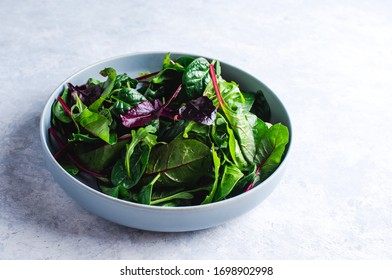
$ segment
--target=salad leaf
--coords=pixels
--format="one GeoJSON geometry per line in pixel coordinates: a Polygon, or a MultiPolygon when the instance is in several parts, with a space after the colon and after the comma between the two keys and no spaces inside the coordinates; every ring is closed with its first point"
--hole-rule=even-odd
{"type": "Polygon", "coordinates": [[[122,157],[117,160],[112,169],[111,174],[111,181],[113,185],[117,187],[120,186],[123,188],[128,189],[133,188],[131,187],[135,186],[134,180],[130,179],[128,176],[127,171],[124,164],[125,158],[124,154],[122,157]]]}
{"type": "Polygon", "coordinates": [[[178,199],[185,200],[189,200],[194,198],[194,195],[193,197],[192,193],[185,191],[177,193],[176,193],[172,195],[164,197],[160,199],[153,200],[150,204],[153,205],[164,203],[169,202],[167,201],[180,200],[178,199]]]}
{"type": "Polygon", "coordinates": [[[209,98],[205,96],[201,96],[197,98],[190,101],[185,105],[179,109],[179,115],[183,118],[188,120],[192,120],[201,124],[207,125],[209,126],[213,124],[215,120],[216,116],[217,109],[209,98]]]}
{"type": "Polygon", "coordinates": [[[103,185],[99,185],[99,187],[103,193],[104,193],[109,196],[122,199],[131,200],[130,198],[130,194],[128,190],[120,185],[119,185],[115,187],[108,187],[103,185]]]}
{"type": "Polygon", "coordinates": [[[203,196],[211,190],[211,186],[209,185],[199,187],[185,187],[187,188],[182,187],[174,188],[170,190],[156,190],[152,192],[151,199],[151,205],[170,206],[190,205],[193,202],[201,203],[203,196]]]}
{"type": "Polygon", "coordinates": [[[145,174],[154,176],[161,172],[161,176],[158,181],[158,185],[171,186],[178,186],[196,182],[204,175],[208,173],[211,161],[210,150],[208,146],[194,139],[186,139],[176,138],[168,144],[154,146],[151,152],[150,157],[145,174]]]}
{"type": "Polygon", "coordinates": [[[117,115],[122,115],[127,113],[131,108],[140,103],[146,100],[146,98],[139,92],[136,89],[128,87],[127,87],[120,89],[120,90],[117,94],[117,95],[112,97],[113,99],[117,101],[113,104],[112,111],[114,113],[117,115]]]}
{"type": "Polygon", "coordinates": [[[166,142],[170,142],[171,141],[179,135],[183,133],[184,133],[185,129],[188,125],[189,121],[183,119],[175,120],[166,120],[160,119],[159,122],[160,122],[159,127],[160,127],[158,131],[158,141],[166,142]]]}
{"type": "Polygon", "coordinates": [[[100,186],[101,191],[107,195],[113,197],[118,198],[119,196],[119,192],[120,186],[115,187],[111,188],[111,187],[100,186]]]}
{"type": "Polygon", "coordinates": [[[91,85],[87,84],[80,86],[75,86],[68,82],[68,86],[71,96],[73,96],[77,95],[82,102],[88,106],[98,99],[101,95],[102,94],[102,90],[100,84],[95,85],[91,85]]]}
{"type": "Polygon", "coordinates": [[[202,203],[203,204],[211,203],[213,200],[218,187],[219,182],[220,172],[221,161],[219,157],[217,152],[215,150],[214,146],[212,146],[212,155],[214,170],[214,180],[210,193],[207,195],[202,203]]]}
{"type": "Polygon", "coordinates": [[[257,166],[254,164],[252,167],[250,172],[239,180],[230,193],[227,197],[233,197],[242,193],[246,191],[249,187],[250,186],[255,183],[256,179],[256,176],[257,166]]]}
{"type": "Polygon", "coordinates": [[[215,126],[213,126],[211,134],[213,140],[222,151],[222,153],[226,155],[226,159],[230,159],[229,161],[233,162],[242,169],[248,169],[248,163],[245,158],[243,154],[240,146],[236,137],[235,136],[233,131],[224,117],[219,113],[217,115],[217,121],[215,126]]]}
{"type": "MultiPolygon", "coordinates": [[[[64,123],[71,123],[72,121],[72,119],[61,104],[58,100],[56,100],[53,105],[52,108],[52,114],[55,118],[64,123]]],[[[61,95],[61,99],[63,100],[67,100],[69,95],[69,88],[65,88],[62,94],[61,95]]]]}
{"type": "Polygon", "coordinates": [[[223,107],[222,106],[235,112],[248,112],[251,107],[249,103],[252,101],[248,94],[246,99],[244,95],[240,90],[238,85],[234,82],[228,82],[219,77],[219,79],[215,78],[218,86],[218,93],[216,90],[213,82],[209,84],[204,93],[204,95],[208,96],[213,102],[214,106],[219,107],[223,107]]]}
{"type": "Polygon", "coordinates": [[[234,134],[234,131],[228,126],[227,125],[228,143],[229,150],[231,157],[232,161],[239,167],[242,169],[247,169],[249,165],[247,159],[246,159],[240,144],[234,134]]]}
{"type": "Polygon", "coordinates": [[[126,114],[120,115],[122,123],[125,127],[130,128],[140,127],[148,124],[159,117],[163,109],[163,105],[159,99],[155,99],[153,105],[149,100],[145,100],[130,109],[126,114]]]}
{"type": "Polygon", "coordinates": [[[182,134],[182,137],[186,139],[194,139],[199,141],[207,145],[207,146],[211,146],[210,131],[210,126],[200,124],[200,123],[193,121],[189,121],[182,134]]]}
{"type": "Polygon", "coordinates": [[[194,57],[188,56],[183,56],[179,57],[176,61],[177,65],[178,64],[185,68],[184,69],[188,67],[190,63],[192,63],[195,59],[194,57]]]}
{"type": "Polygon", "coordinates": [[[99,80],[94,78],[89,78],[87,81],[86,85],[88,86],[86,87],[91,87],[96,85],[100,85],[103,83],[99,80]]]}
{"type": "MultiPolygon", "coordinates": [[[[139,181],[143,174],[147,165],[151,148],[149,145],[138,143],[135,147],[131,155],[125,159],[125,165],[127,172],[129,178],[134,178],[134,179],[136,183],[139,181]]],[[[128,154],[128,149],[126,154],[128,154]]]]}
{"type": "Polygon", "coordinates": [[[146,99],[150,101],[154,101],[154,99],[161,98],[164,96],[165,96],[165,88],[161,85],[156,85],[152,83],[148,85],[150,86],[144,86],[138,89],[146,98],[146,99]]]}
{"type": "Polygon", "coordinates": [[[77,95],[74,96],[76,100],[76,104],[71,108],[73,118],[84,128],[89,132],[94,135],[100,138],[110,145],[116,143],[117,138],[115,134],[111,134],[110,129],[111,121],[103,115],[98,113],[93,112],[87,108],[87,106],[83,104],[77,95]]]}
{"type": "Polygon", "coordinates": [[[162,84],[164,81],[171,80],[174,78],[178,78],[178,71],[180,74],[185,71],[185,67],[179,63],[170,59],[170,53],[168,53],[163,60],[163,64],[162,69],[159,73],[152,78],[151,82],[155,84],[162,84]]]}
{"type": "MultiPolygon", "coordinates": [[[[156,141],[157,137],[153,133],[157,130],[152,126],[148,126],[145,128],[140,128],[136,131],[132,130],[132,140],[130,144],[126,146],[125,166],[127,173],[128,177],[135,176],[135,175],[131,173],[131,157],[133,154],[135,148],[139,142],[143,142],[148,148],[143,150],[144,156],[141,160],[142,166],[140,167],[141,171],[139,173],[137,181],[140,179],[146,167],[148,156],[152,147],[158,143],[156,141]]],[[[133,168],[136,162],[133,161],[133,168]]]]}
{"type": "Polygon", "coordinates": [[[265,122],[260,119],[255,115],[251,113],[247,113],[246,116],[249,123],[252,128],[254,140],[256,145],[258,145],[265,135],[266,131],[268,130],[268,126],[265,122]]]}
{"type": "MultiPolygon", "coordinates": [[[[164,110],[169,110],[167,107],[177,96],[181,89],[182,85],[180,84],[170,98],[167,103],[163,104],[159,99],[155,99],[153,105],[149,100],[145,100],[133,107],[124,115],[120,115],[122,122],[125,127],[132,128],[142,126],[147,124],[153,121],[158,119],[164,110]]],[[[166,113],[165,115],[171,115],[166,113]]]]}
{"type": "Polygon", "coordinates": [[[230,193],[234,187],[237,183],[244,175],[239,168],[234,165],[230,164],[226,164],[223,168],[223,174],[220,181],[214,197],[214,201],[219,201],[223,199],[230,194],[230,193]]]}
{"type": "Polygon", "coordinates": [[[76,176],[79,172],[80,171],[78,167],[73,164],[71,160],[68,159],[70,158],[62,158],[58,160],[60,161],[59,162],[66,171],[73,176],[76,176]]]}
{"type": "Polygon", "coordinates": [[[140,180],[146,168],[152,146],[156,145],[156,137],[153,133],[157,132],[153,126],[140,127],[137,131],[133,130],[132,133],[132,139],[130,143],[126,145],[125,154],[120,158],[117,161],[113,167],[111,175],[111,180],[114,186],[120,185],[126,189],[130,189],[136,185],[140,180]]]}
{"type": "Polygon", "coordinates": [[[98,111],[102,104],[110,95],[115,83],[117,74],[114,68],[104,68],[100,73],[103,77],[107,77],[107,80],[103,83],[102,87],[103,91],[100,97],[96,100],[89,106],[89,110],[94,111],[98,111]]]}
{"type": "Polygon", "coordinates": [[[161,175],[162,174],[157,174],[147,185],[143,186],[141,190],[138,195],[138,202],[142,204],[150,205],[151,203],[152,190],[154,185],[157,181],[161,175]]]}
{"type": "Polygon", "coordinates": [[[118,159],[114,166],[112,170],[111,179],[113,185],[117,186],[121,186],[126,189],[130,189],[136,185],[139,181],[142,176],[148,160],[151,148],[147,145],[144,145],[139,142],[134,148],[132,153],[128,159],[124,156],[118,159]],[[132,163],[132,166],[127,166],[123,163],[127,161],[132,163]]]}
{"type": "Polygon", "coordinates": [[[202,95],[206,86],[210,81],[209,71],[209,67],[210,63],[204,58],[196,58],[188,65],[185,71],[183,76],[182,81],[185,86],[186,93],[190,98],[194,98],[202,95]]]}
{"type": "Polygon", "coordinates": [[[132,78],[125,73],[124,73],[116,76],[112,90],[129,88],[136,89],[138,82],[137,80],[132,78]]]}
{"type": "Polygon", "coordinates": [[[248,111],[247,112],[251,111],[251,110],[254,105],[255,98],[255,94],[254,93],[242,92],[241,93],[243,97],[243,105],[244,111],[248,111]]]}
{"type": "MultiPolygon", "coordinates": [[[[127,142],[128,141],[119,141],[115,144],[106,144],[98,147],[91,150],[86,150],[86,148],[75,148],[78,151],[77,156],[78,160],[85,166],[93,171],[100,172],[114,163],[118,156],[124,148],[127,142]]],[[[89,146],[91,144],[86,144],[89,146]]]]}
{"type": "Polygon", "coordinates": [[[96,136],[92,136],[89,134],[84,134],[79,132],[77,133],[72,133],[72,139],[67,140],[70,142],[81,142],[92,143],[96,143],[100,141],[100,138],[94,137],[96,136]]]}
{"type": "Polygon", "coordinates": [[[258,167],[257,174],[258,180],[263,180],[272,174],[278,166],[280,164],[282,156],[289,139],[289,132],[286,126],[282,125],[280,122],[271,126],[265,134],[265,135],[258,145],[257,151],[255,157],[255,163],[258,167]]]}
{"type": "Polygon", "coordinates": [[[258,90],[254,95],[255,99],[254,103],[251,108],[250,112],[255,114],[256,116],[264,121],[269,121],[269,120],[271,116],[271,110],[269,104],[262,91],[258,90]]]}

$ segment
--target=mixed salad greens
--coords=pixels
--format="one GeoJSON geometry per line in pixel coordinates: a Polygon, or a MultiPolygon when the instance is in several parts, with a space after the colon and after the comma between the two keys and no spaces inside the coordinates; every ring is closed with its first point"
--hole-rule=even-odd
{"type": "Polygon", "coordinates": [[[152,73],[142,73],[140,77],[133,78],[126,74],[118,74],[114,68],[105,68],[99,73],[107,79],[103,81],[91,78],[83,85],[68,84],[53,104],[50,132],[55,159],[71,174],[76,175],[81,172],[95,177],[100,190],[107,195],[141,204],[165,206],[181,206],[205,204],[227,199],[249,190],[272,174],[280,163],[289,139],[288,128],[280,123],[270,124],[270,108],[262,91],[242,92],[236,82],[223,80],[219,61],[209,61],[205,58],[184,56],[173,61],[168,53],[163,60],[162,70],[152,73]]]}

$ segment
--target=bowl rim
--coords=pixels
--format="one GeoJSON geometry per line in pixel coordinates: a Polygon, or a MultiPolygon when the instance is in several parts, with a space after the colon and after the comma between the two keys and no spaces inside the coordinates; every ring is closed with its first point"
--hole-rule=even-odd
{"type": "MultiPolygon", "coordinates": [[[[175,212],[189,210],[201,210],[219,207],[223,205],[234,203],[235,201],[244,199],[261,189],[263,185],[267,185],[269,181],[273,180],[284,168],[287,163],[289,157],[293,140],[292,123],[290,116],[286,108],[277,95],[266,85],[260,80],[248,72],[222,60],[218,60],[221,64],[229,66],[236,71],[242,72],[261,83],[280,104],[284,112],[287,116],[287,123],[283,124],[288,127],[290,137],[285,149],[284,157],[275,171],[263,181],[257,184],[250,190],[237,195],[228,199],[206,204],[186,206],[168,206],[146,205],[109,196],[97,190],[81,181],[67,172],[57,161],[54,157],[49,148],[49,144],[47,140],[48,129],[45,120],[46,114],[51,114],[51,110],[54,99],[58,94],[57,92],[61,90],[68,81],[89,69],[111,61],[133,57],[147,55],[165,55],[169,52],[158,51],[152,51],[150,52],[135,52],[118,55],[103,59],[82,68],[62,81],[52,92],[48,97],[40,116],[40,120],[39,127],[41,144],[44,151],[47,156],[47,159],[69,179],[73,181],[86,191],[102,199],[115,203],[119,203],[125,206],[140,208],[142,209],[156,211],[175,212]]],[[[211,60],[211,57],[196,54],[179,52],[170,52],[172,55],[179,56],[185,55],[189,56],[202,57],[211,60]]]]}

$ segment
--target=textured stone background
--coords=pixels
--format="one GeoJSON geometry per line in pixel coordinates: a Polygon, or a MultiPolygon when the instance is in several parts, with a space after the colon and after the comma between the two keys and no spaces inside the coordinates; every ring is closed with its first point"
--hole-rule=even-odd
{"type": "Polygon", "coordinates": [[[392,255],[392,207],[391,159],[392,51],[392,1],[247,1],[154,1],[22,1],[0,0],[0,9],[0,182],[0,259],[390,259],[392,255]],[[292,118],[294,129],[292,155],[282,182],[273,194],[255,210],[233,221],[218,227],[197,232],[170,234],[145,232],[113,224],[88,213],[66,196],[45,168],[39,140],[38,127],[40,113],[49,95],[64,79],[85,66],[112,56],[142,51],[174,51],[195,53],[218,58],[252,73],[274,90],[285,104],[292,118]]]}

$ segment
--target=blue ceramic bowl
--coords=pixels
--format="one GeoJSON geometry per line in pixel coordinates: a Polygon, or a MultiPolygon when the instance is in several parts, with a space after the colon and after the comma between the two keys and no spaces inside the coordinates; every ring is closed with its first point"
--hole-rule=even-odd
{"type": "MultiPolygon", "coordinates": [[[[143,205],[114,198],[106,195],[94,188],[87,178],[71,176],[60,166],[53,156],[49,142],[48,130],[50,126],[52,104],[68,82],[75,84],[84,84],[89,77],[101,78],[98,72],[106,67],[112,67],[120,73],[126,72],[131,76],[137,76],[143,72],[161,70],[163,59],[166,53],[145,53],[133,54],[116,57],[99,62],[85,68],[68,78],[52,93],[43,110],[40,123],[40,134],[44,156],[48,167],[58,185],[73,199],[88,211],[113,222],[130,227],[151,231],[170,232],[180,232],[204,229],[218,225],[240,216],[254,208],[270,195],[279,182],[283,174],[290,151],[290,144],[292,140],[292,132],[290,118],[284,106],[275,94],[265,85],[255,77],[235,67],[222,62],[222,76],[227,80],[233,80],[240,84],[242,91],[260,89],[264,92],[271,108],[272,118],[271,122],[281,122],[288,127],[290,134],[290,141],[286,148],[286,153],[280,165],[272,175],[249,191],[232,198],[218,202],[204,205],[180,207],[164,207],[143,205]]],[[[192,54],[172,53],[171,58],[192,54]]]]}

